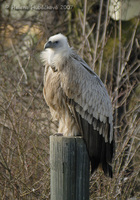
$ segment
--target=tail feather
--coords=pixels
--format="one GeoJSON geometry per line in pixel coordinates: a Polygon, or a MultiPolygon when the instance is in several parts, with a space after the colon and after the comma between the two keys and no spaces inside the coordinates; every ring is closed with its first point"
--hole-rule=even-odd
{"type": "MultiPolygon", "coordinates": [[[[89,156],[91,164],[91,173],[93,173],[100,165],[105,175],[111,177],[111,178],[113,177],[112,168],[110,164],[112,161],[113,154],[114,148],[114,141],[111,142],[111,144],[108,137],[108,142],[105,142],[105,139],[103,135],[98,132],[100,131],[95,130],[93,124],[90,124],[84,119],[76,112],[75,111],[77,121],[79,125],[81,131],[81,135],[82,135],[87,147],[87,149],[89,156]]],[[[107,131],[109,136],[110,129],[109,128],[109,122],[106,127],[105,125],[105,130],[103,131],[107,131]]],[[[99,127],[102,125],[102,122],[98,121],[100,120],[95,120],[96,122],[96,126],[99,127]]]]}
{"type": "Polygon", "coordinates": [[[112,166],[107,163],[103,163],[102,166],[103,172],[104,170],[105,175],[110,177],[113,178],[112,167],[112,166]]]}
{"type": "Polygon", "coordinates": [[[89,134],[87,138],[85,138],[85,141],[87,145],[87,149],[88,151],[91,164],[91,173],[93,173],[100,165],[102,169],[103,170],[105,175],[111,177],[112,179],[113,175],[112,170],[112,166],[109,164],[112,162],[113,152],[113,140],[110,144],[109,142],[105,143],[105,141],[102,135],[100,135],[98,131],[94,131],[93,133],[93,129],[91,133],[90,131],[89,134]]]}
{"type": "Polygon", "coordinates": [[[104,163],[100,163],[100,161],[96,159],[92,158],[90,158],[91,166],[91,174],[93,174],[97,169],[97,168],[101,167],[101,168],[106,176],[109,176],[107,177],[113,178],[112,166],[106,162],[104,163]]]}

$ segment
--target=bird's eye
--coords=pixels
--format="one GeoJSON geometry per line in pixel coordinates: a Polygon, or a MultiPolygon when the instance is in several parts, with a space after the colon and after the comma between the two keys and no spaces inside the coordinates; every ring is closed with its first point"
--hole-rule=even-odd
{"type": "Polygon", "coordinates": [[[58,41],[55,41],[55,44],[58,44],[58,41]]]}

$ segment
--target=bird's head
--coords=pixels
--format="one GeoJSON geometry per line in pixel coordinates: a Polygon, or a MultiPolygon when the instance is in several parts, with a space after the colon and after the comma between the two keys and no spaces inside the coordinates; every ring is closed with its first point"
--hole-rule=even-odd
{"type": "Polygon", "coordinates": [[[46,44],[45,42],[44,48],[45,50],[50,49],[54,51],[60,51],[58,52],[64,51],[68,51],[70,49],[69,45],[67,41],[67,39],[63,34],[59,33],[60,34],[57,34],[53,36],[51,36],[47,42],[46,44]]]}
{"type": "Polygon", "coordinates": [[[60,34],[57,34],[53,36],[51,36],[48,40],[46,44],[45,42],[44,49],[45,49],[41,54],[41,58],[43,63],[47,63],[51,65],[51,64],[56,65],[59,63],[61,65],[65,59],[66,58],[70,55],[71,49],[67,41],[67,39],[63,34],[59,33],[60,34]]]}

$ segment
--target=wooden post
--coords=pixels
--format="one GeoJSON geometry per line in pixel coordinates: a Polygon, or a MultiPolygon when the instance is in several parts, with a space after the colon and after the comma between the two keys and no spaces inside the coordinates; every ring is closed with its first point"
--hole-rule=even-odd
{"type": "Polygon", "coordinates": [[[50,154],[51,176],[51,200],[89,200],[89,159],[85,144],[82,138],[83,137],[69,137],[59,136],[55,135],[57,136],[50,136],[50,154]]]}

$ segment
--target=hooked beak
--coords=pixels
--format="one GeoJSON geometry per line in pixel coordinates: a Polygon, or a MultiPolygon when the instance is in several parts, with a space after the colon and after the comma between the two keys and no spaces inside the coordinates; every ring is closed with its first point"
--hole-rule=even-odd
{"type": "Polygon", "coordinates": [[[51,48],[53,48],[53,43],[51,41],[47,42],[44,46],[44,49],[51,48]]]}

